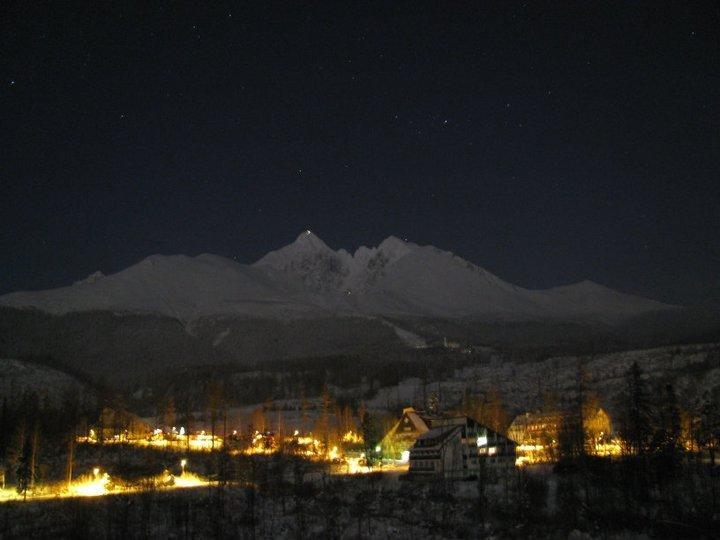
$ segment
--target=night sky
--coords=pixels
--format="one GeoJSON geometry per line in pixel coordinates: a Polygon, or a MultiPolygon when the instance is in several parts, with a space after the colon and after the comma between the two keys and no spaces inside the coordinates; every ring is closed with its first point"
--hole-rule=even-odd
{"type": "Polygon", "coordinates": [[[247,263],[293,240],[303,229],[311,229],[333,248],[375,245],[390,234],[452,251],[514,283],[535,289],[587,279],[621,290],[676,303],[694,303],[720,296],[720,20],[717,3],[659,2],[493,3],[379,3],[372,9],[333,2],[255,7],[223,6],[185,8],[174,2],[130,9],[125,3],[87,3],[87,8],[72,10],[60,3],[2,1],[0,13],[0,292],[66,285],[99,269],[112,274],[153,253],[217,253],[247,263]]]}

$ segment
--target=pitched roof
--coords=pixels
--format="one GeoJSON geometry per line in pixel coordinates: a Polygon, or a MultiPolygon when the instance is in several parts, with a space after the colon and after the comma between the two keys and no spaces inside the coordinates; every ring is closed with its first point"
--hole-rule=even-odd
{"type": "Polygon", "coordinates": [[[451,425],[447,426],[442,426],[431,429],[418,437],[416,444],[422,440],[421,446],[424,443],[431,443],[440,444],[446,441],[454,433],[460,430],[462,426],[456,425],[451,425]]]}

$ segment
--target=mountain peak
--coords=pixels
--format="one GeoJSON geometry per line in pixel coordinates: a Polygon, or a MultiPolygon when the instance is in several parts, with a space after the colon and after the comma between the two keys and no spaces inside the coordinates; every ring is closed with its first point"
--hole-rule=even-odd
{"type": "Polygon", "coordinates": [[[391,248],[404,247],[410,244],[405,240],[401,239],[393,235],[391,235],[385,239],[379,244],[378,248],[391,248]]]}
{"type": "Polygon", "coordinates": [[[75,282],[75,285],[88,284],[92,284],[105,277],[104,272],[97,270],[88,276],[84,279],[75,282]]]}
{"type": "Polygon", "coordinates": [[[293,244],[293,245],[306,246],[316,249],[329,250],[330,248],[316,235],[312,231],[308,229],[300,233],[293,244]]]}

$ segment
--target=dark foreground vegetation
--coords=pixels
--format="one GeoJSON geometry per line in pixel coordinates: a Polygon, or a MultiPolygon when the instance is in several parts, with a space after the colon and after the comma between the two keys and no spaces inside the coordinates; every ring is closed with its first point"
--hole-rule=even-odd
{"type": "Polygon", "coordinates": [[[57,538],[288,538],[316,537],[335,538],[423,538],[480,538],[490,536],[505,538],[565,538],[579,532],[594,538],[647,536],[669,538],[714,538],[718,527],[720,480],[717,468],[690,460],[674,463],[654,459],[596,460],[568,463],[556,469],[519,469],[501,477],[485,474],[471,481],[404,481],[396,475],[369,474],[349,477],[329,475],[304,462],[279,458],[247,461],[242,468],[233,467],[214,486],[168,492],[151,490],[93,498],[57,499],[0,504],[0,538],[52,537],[57,538]]]}

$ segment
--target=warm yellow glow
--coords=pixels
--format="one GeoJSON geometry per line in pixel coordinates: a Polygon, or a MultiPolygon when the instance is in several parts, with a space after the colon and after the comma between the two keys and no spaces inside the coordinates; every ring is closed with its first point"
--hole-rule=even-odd
{"type": "Polygon", "coordinates": [[[81,479],[71,485],[69,491],[71,495],[87,497],[100,496],[104,495],[108,493],[108,485],[110,481],[109,475],[106,473],[101,474],[100,467],[95,467],[92,472],[92,477],[85,479],[81,479]]]}
{"type": "Polygon", "coordinates": [[[179,488],[183,488],[198,487],[203,486],[208,484],[208,482],[200,477],[191,473],[185,472],[178,477],[174,478],[174,487],[179,488]]]}
{"type": "Polygon", "coordinates": [[[597,443],[595,446],[595,450],[594,454],[598,456],[620,456],[622,453],[622,448],[619,439],[613,439],[606,443],[597,443]]]}
{"type": "Polygon", "coordinates": [[[342,438],[342,442],[345,443],[358,444],[363,442],[362,435],[358,434],[351,430],[349,430],[344,434],[342,438]]]}
{"type": "MultiPolygon", "coordinates": [[[[154,447],[173,450],[207,451],[222,447],[223,441],[221,437],[207,434],[203,431],[198,434],[186,434],[184,427],[181,427],[179,431],[175,429],[167,435],[161,429],[157,428],[152,431],[148,436],[141,438],[129,438],[125,435],[116,435],[105,439],[103,444],[115,444],[120,443],[143,447],[154,447]]],[[[96,433],[91,429],[88,436],[80,436],[76,439],[78,443],[85,443],[98,444],[96,433]]]]}

